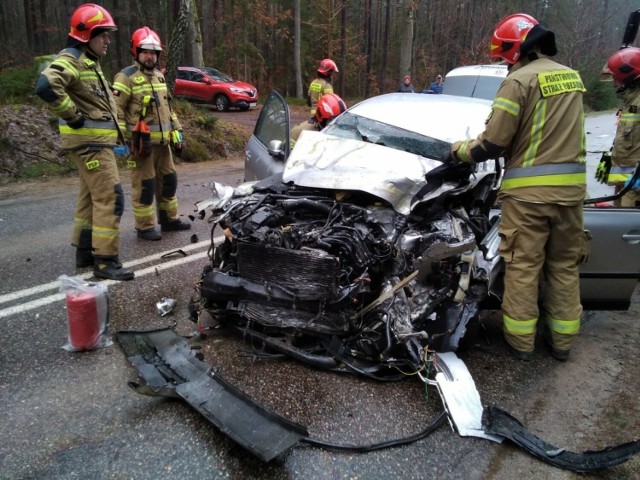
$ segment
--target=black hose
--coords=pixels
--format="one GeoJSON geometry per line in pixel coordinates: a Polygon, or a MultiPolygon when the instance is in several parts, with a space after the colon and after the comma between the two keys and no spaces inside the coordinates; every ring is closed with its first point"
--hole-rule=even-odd
{"type": "Polygon", "coordinates": [[[303,438],[300,442],[323,448],[345,451],[352,451],[360,453],[364,453],[369,452],[406,445],[424,439],[442,425],[447,418],[446,411],[440,412],[423,431],[405,438],[396,439],[374,444],[366,445],[353,445],[337,444],[321,440],[309,438],[303,438]]]}

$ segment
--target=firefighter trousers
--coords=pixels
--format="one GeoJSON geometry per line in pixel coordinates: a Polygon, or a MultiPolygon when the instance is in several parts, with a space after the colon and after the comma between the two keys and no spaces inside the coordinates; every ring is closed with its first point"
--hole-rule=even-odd
{"type": "Polygon", "coordinates": [[[119,255],[119,229],[120,221],[124,208],[124,197],[114,152],[112,148],[96,147],[85,147],[68,153],[77,168],[79,173],[79,191],[77,199],[72,238],[71,244],[80,248],[90,248],[95,256],[104,257],[114,257],[119,255]],[[91,234],[91,245],[85,245],[89,230],[91,234]]]}
{"type": "Polygon", "coordinates": [[[178,203],[176,195],[177,187],[177,176],[169,145],[153,145],[151,149],[151,155],[145,158],[129,157],[128,166],[131,172],[132,192],[132,205],[136,230],[148,230],[154,228],[156,220],[156,213],[153,207],[154,197],[156,202],[159,223],[164,224],[176,220],[178,216],[178,203]]]}
{"type": "Polygon", "coordinates": [[[588,253],[588,238],[583,226],[583,208],[581,204],[573,206],[524,202],[506,197],[503,201],[500,228],[500,253],[505,262],[505,289],[503,301],[503,323],[505,339],[515,349],[526,352],[534,351],[537,323],[540,316],[539,303],[542,308],[542,315],[552,346],[559,350],[570,350],[578,334],[582,310],[579,288],[579,265],[588,253]],[[542,294],[539,302],[539,290],[542,294]]]}

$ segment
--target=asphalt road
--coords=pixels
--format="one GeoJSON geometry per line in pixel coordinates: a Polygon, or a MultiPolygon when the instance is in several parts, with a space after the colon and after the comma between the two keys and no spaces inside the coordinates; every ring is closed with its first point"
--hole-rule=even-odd
{"type": "MultiPolygon", "coordinates": [[[[138,395],[126,385],[137,377],[118,344],[90,352],[70,353],[62,348],[67,339],[67,320],[64,299],[58,291],[58,276],[83,274],[88,279],[91,271],[74,269],[74,249],[68,245],[76,192],[74,180],[56,180],[0,188],[0,237],[3,250],[0,266],[0,400],[2,407],[0,418],[0,479],[67,479],[250,478],[261,479],[413,479],[426,478],[465,479],[530,477],[573,478],[570,474],[548,466],[507,445],[501,445],[481,439],[460,437],[445,425],[426,439],[404,447],[363,454],[346,453],[300,445],[267,464],[249,455],[184,403],[138,395]]],[[[205,340],[190,339],[216,371],[243,391],[281,415],[307,426],[313,438],[348,444],[368,444],[418,433],[443,408],[436,391],[411,378],[399,383],[384,383],[314,370],[290,361],[260,359],[242,339],[214,329],[205,340]]],[[[498,315],[488,313],[470,351],[460,354],[472,375],[484,403],[500,406],[537,429],[538,434],[570,450],[602,449],[612,438],[600,437],[597,421],[583,422],[584,408],[600,411],[616,396],[620,371],[594,370],[580,387],[581,396],[591,388],[599,390],[598,400],[567,416],[556,416],[558,410],[569,410],[578,399],[569,394],[561,406],[548,397],[563,386],[552,379],[590,362],[605,345],[603,332],[610,338],[606,345],[614,349],[617,366],[635,363],[635,352],[618,348],[616,332],[625,332],[629,339],[640,340],[637,297],[630,313],[588,312],[578,350],[569,364],[560,364],[541,351],[530,365],[513,360],[502,347],[498,315]],[[551,417],[555,425],[544,424],[551,417]]],[[[187,304],[204,265],[211,231],[205,221],[195,220],[191,231],[166,234],[161,242],[143,242],[136,239],[129,203],[122,221],[122,261],[137,272],[132,282],[107,282],[112,305],[109,331],[151,329],[175,324],[177,333],[190,336],[195,330],[188,317],[187,304]],[[177,299],[177,307],[171,315],[160,318],[154,306],[163,296],[177,299]]],[[[243,177],[240,158],[223,163],[178,166],[180,210],[186,220],[195,202],[209,195],[204,183],[210,179],[234,185],[243,177]]],[[[590,138],[610,146],[612,114],[590,125],[590,138]]],[[[640,433],[622,431],[613,441],[631,440],[640,433]]],[[[613,470],[611,479],[629,475],[626,465],[613,470]]],[[[592,195],[602,195],[602,187],[593,185],[592,195]]],[[[130,190],[125,173],[123,184],[128,197],[130,190]]],[[[596,156],[590,156],[591,171],[596,156]]]]}

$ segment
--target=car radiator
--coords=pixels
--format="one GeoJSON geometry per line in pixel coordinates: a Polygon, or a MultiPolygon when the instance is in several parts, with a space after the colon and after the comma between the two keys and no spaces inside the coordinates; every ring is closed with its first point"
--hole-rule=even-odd
{"type": "Polygon", "coordinates": [[[243,241],[237,241],[237,262],[239,275],[246,280],[265,285],[276,284],[298,298],[313,298],[330,300],[336,298],[339,290],[340,260],[322,250],[314,249],[295,250],[243,241]]]}

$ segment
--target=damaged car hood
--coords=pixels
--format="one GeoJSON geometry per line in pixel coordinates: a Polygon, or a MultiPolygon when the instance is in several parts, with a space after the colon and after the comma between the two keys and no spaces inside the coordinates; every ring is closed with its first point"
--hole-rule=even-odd
{"type": "Polygon", "coordinates": [[[425,174],[443,164],[441,162],[383,146],[365,142],[326,135],[319,132],[305,131],[300,137],[285,166],[283,177],[283,182],[291,182],[301,186],[346,191],[363,191],[388,201],[398,213],[406,214],[410,213],[410,201],[425,182],[425,174]]]}

